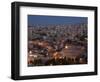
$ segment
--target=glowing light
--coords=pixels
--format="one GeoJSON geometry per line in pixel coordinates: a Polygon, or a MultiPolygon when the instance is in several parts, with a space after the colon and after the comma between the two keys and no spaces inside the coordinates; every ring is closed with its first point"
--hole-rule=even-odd
{"type": "Polygon", "coordinates": [[[37,55],[34,55],[35,58],[37,58],[37,55]]]}
{"type": "Polygon", "coordinates": [[[56,52],[55,51],[54,56],[57,56],[58,52],[56,52]]]}
{"type": "Polygon", "coordinates": [[[30,54],[32,54],[32,51],[29,51],[30,54]]]}
{"type": "Polygon", "coordinates": [[[31,57],[33,57],[33,55],[28,55],[31,57]]]}
{"type": "Polygon", "coordinates": [[[66,44],[65,48],[67,49],[68,47],[66,44]]]}
{"type": "Polygon", "coordinates": [[[79,59],[82,60],[82,58],[79,59]]]}

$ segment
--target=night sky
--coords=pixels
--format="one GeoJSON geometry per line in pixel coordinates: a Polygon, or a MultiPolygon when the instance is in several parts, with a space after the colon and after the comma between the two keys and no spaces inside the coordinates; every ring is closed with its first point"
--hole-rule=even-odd
{"type": "Polygon", "coordinates": [[[87,25],[87,20],[88,22],[87,17],[78,17],[64,16],[50,16],[36,15],[28,15],[28,25],[31,26],[35,24],[40,24],[44,25],[48,24],[46,25],[51,24],[75,24],[86,23],[87,25]]]}

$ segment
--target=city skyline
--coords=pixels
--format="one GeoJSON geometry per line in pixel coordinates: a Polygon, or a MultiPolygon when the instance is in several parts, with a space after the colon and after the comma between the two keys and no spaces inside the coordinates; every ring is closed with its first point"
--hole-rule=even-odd
{"type": "Polygon", "coordinates": [[[87,52],[88,42],[87,27],[88,23],[87,22],[87,18],[85,17],[74,17],[50,16],[40,16],[34,15],[32,16],[28,16],[28,52],[27,50],[28,55],[28,59],[27,63],[28,67],[35,66],[44,66],[65,65],[82,64],[87,64],[88,62],[88,56],[87,52]]]}

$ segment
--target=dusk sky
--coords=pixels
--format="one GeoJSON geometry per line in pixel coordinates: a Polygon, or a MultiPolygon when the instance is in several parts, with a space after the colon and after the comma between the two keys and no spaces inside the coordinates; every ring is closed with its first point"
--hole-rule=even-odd
{"type": "Polygon", "coordinates": [[[83,23],[87,23],[88,20],[87,17],[77,17],[63,16],[50,16],[36,15],[28,15],[28,25],[31,26],[29,25],[40,24],[44,25],[49,24],[76,24],[83,23]]]}

